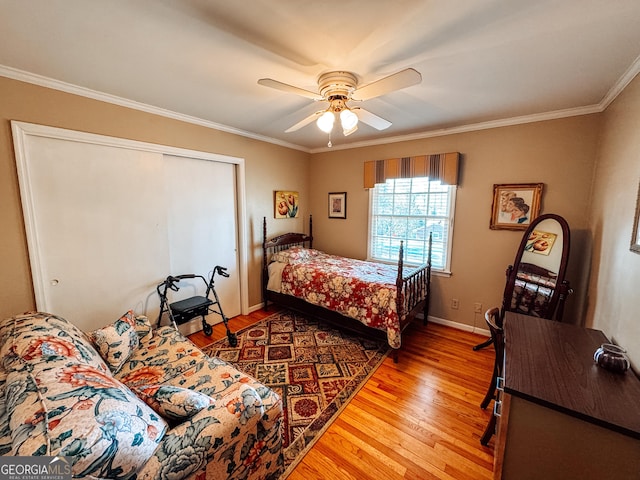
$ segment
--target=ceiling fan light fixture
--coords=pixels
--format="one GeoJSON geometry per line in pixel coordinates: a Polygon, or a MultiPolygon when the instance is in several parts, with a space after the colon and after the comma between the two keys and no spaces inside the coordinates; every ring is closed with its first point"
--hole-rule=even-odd
{"type": "Polygon", "coordinates": [[[358,121],[358,117],[354,112],[349,109],[345,109],[340,112],[340,118],[342,127],[345,132],[350,131],[357,127],[358,121]]]}
{"type": "Polygon", "coordinates": [[[358,128],[357,124],[352,127],[353,128],[348,129],[344,129],[343,127],[343,134],[345,137],[355,132],[358,128]]]}
{"type": "Polygon", "coordinates": [[[316,122],[319,129],[328,134],[333,129],[333,125],[335,121],[335,117],[333,112],[327,110],[318,118],[316,122]]]}

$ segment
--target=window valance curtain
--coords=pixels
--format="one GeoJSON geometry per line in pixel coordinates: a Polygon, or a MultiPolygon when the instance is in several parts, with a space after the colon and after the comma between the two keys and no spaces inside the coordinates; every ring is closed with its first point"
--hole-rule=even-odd
{"type": "Polygon", "coordinates": [[[368,161],[364,163],[364,189],[374,188],[375,184],[386,182],[387,179],[398,178],[428,177],[434,180],[440,180],[443,184],[453,185],[457,184],[458,176],[459,152],[446,153],[430,155],[426,155],[380,160],[368,161]]]}

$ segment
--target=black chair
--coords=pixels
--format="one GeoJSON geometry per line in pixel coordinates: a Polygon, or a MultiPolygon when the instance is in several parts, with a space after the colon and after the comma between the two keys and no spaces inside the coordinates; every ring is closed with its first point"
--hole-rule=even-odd
{"type": "MultiPolygon", "coordinates": [[[[494,345],[495,353],[494,367],[491,380],[486,394],[481,404],[481,408],[485,409],[491,401],[497,399],[498,378],[503,376],[504,347],[503,319],[499,308],[495,307],[485,311],[485,319],[490,331],[492,343],[494,345]]],[[[481,439],[481,444],[486,446],[496,430],[496,418],[495,413],[492,413],[490,420],[481,439]]]]}

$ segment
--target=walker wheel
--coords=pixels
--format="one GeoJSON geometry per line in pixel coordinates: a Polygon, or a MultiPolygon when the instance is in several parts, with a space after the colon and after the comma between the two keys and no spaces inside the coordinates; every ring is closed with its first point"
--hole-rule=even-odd
{"type": "Polygon", "coordinates": [[[213,330],[212,326],[206,323],[203,326],[203,331],[206,336],[211,336],[213,332],[213,330]]]}
{"type": "Polygon", "coordinates": [[[236,347],[238,343],[238,341],[237,337],[235,333],[228,332],[228,340],[231,347],[236,347]]]}

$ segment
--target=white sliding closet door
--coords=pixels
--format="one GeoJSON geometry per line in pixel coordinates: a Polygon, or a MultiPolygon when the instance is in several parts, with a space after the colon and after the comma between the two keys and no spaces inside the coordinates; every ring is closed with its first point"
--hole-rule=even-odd
{"type": "MultiPolygon", "coordinates": [[[[244,266],[238,251],[239,220],[237,186],[238,166],[225,157],[27,124],[13,125],[17,162],[37,308],[65,317],[86,332],[112,322],[129,309],[148,315],[153,323],[158,319],[159,298],[155,287],[168,276],[191,273],[208,277],[215,264],[227,267],[230,278],[216,278],[216,288],[225,314],[230,317],[241,313],[241,286],[247,279],[240,273],[244,266]],[[33,129],[36,134],[25,134],[20,128],[33,129]],[[188,159],[183,153],[201,157],[188,159]]],[[[184,284],[179,292],[170,292],[170,302],[206,292],[204,282],[184,284]]],[[[187,334],[201,328],[201,319],[196,319],[180,328],[187,334]]],[[[218,323],[221,318],[210,314],[209,323],[218,323]]]]}
{"type": "Polygon", "coordinates": [[[41,293],[38,308],[64,317],[81,328],[89,330],[113,321],[128,309],[134,308],[138,314],[144,312],[155,283],[167,275],[169,267],[169,250],[165,198],[157,193],[162,186],[150,180],[163,168],[161,154],[48,138],[38,138],[29,144],[29,161],[28,168],[35,238],[34,248],[30,247],[30,256],[38,255],[41,293]]]}
{"type": "MultiPolygon", "coordinates": [[[[170,273],[174,275],[192,273],[209,278],[211,272],[216,265],[226,267],[229,278],[215,276],[215,286],[223,311],[227,317],[235,316],[241,313],[237,244],[236,221],[237,217],[235,179],[235,166],[227,163],[214,162],[164,155],[166,196],[171,201],[167,207],[170,254],[170,273]]],[[[195,281],[181,282],[181,290],[171,296],[173,300],[205,294],[204,284],[200,278],[195,281]]],[[[209,323],[218,323],[222,319],[217,315],[210,315],[209,323]]]]}

